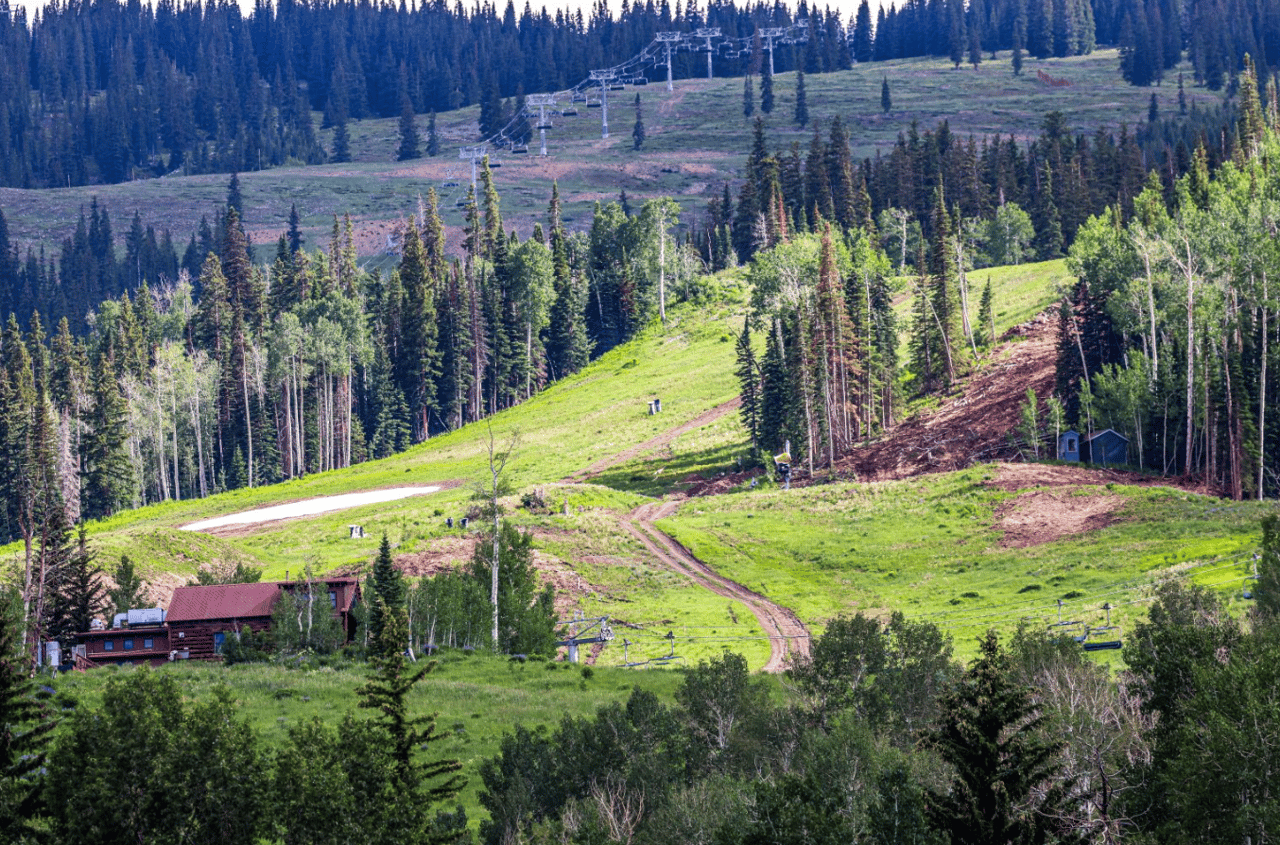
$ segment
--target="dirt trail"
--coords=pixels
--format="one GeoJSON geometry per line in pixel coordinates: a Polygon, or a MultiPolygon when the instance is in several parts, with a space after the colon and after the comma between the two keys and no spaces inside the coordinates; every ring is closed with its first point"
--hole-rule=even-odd
{"type": "Polygon", "coordinates": [[[756,616],[765,632],[770,636],[770,657],[763,670],[770,672],[780,672],[785,668],[788,655],[793,652],[808,656],[809,650],[809,633],[796,614],[738,583],[722,576],[697,559],[685,548],[654,525],[656,520],[670,516],[679,505],[674,500],[643,504],[625,519],[623,526],[634,536],[664,565],[718,595],[742,603],[756,616]]]}
{"type": "Polygon", "coordinates": [[[600,459],[588,466],[566,477],[564,481],[574,483],[582,482],[594,477],[612,467],[667,444],[680,435],[709,424],[739,407],[741,403],[741,397],[736,397],[705,412],[690,421],[661,433],[648,440],[622,451],[600,459]]]}

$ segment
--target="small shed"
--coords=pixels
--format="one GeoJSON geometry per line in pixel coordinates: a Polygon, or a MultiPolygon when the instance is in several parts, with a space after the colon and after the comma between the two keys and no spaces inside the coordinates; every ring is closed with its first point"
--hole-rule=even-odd
{"type": "Polygon", "coordinates": [[[1080,438],[1078,432],[1072,430],[1068,430],[1061,433],[1058,438],[1057,459],[1061,461],[1076,462],[1080,461],[1080,438]]]}
{"type": "Polygon", "coordinates": [[[1091,463],[1102,466],[1111,466],[1124,465],[1128,463],[1127,452],[1129,440],[1122,435],[1112,429],[1106,429],[1084,439],[1082,446],[1082,458],[1091,463]]]}

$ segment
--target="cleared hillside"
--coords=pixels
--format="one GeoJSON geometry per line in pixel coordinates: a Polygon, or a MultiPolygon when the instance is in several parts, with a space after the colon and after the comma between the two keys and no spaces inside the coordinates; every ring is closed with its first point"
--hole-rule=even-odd
{"type": "MultiPolygon", "coordinates": [[[[764,118],[770,148],[786,150],[795,142],[806,150],[815,125],[824,131],[837,114],[849,126],[855,156],[873,156],[915,125],[924,132],[945,118],[956,135],[1035,137],[1047,111],[1062,111],[1068,127],[1085,133],[1143,122],[1153,92],[1164,115],[1177,111],[1177,87],[1136,88],[1119,78],[1117,51],[1103,50],[1088,56],[1028,62],[1021,77],[1012,76],[1007,58],[957,70],[940,58],[865,64],[848,71],[805,77],[811,125],[804,129],[793,124],[795,74],[779,74],[775,83],[775,110],[764,118]],[[894,107],[886,114],[880,110],[881,78],[889,79],[894,107]],[[1037,81],[1037,69],[1071,84],[1055,89],[1037,81]]],[[[657,83],[610,94],[610,138],[601,139],[601,110],[579,107],[577,117],[556,116],[548,137],[549,156],[496,154],[503,166],[494,171],[506,221],[526,237],[545,212],[553,181],[558,181],[569,229],[586,228],[595,202],[615,200],[624,189],[634,201],[670,194],[684,205],[686,219],[703,213],[706,201],[739,176],[750,141],[752,118],[743,117],[742,78],[677,81],[673,94],[657,83]],[[641,151],[631,149],[635,94],[640,93],[647,139],[641,151]]],[[[369,120],[351,124],[352,163],[280,168],[240,175],[246,224],[265,261],[296,203],[310,248],[327,244],[334,215],[352,214],[362,256],[371,260],[385,250],[394,222],[417,210],[418,199],[434,187],[440,195],[452,239],[456,244],[462,213],[456,206],[471,181],[469,163],[458,159],[458,146],[477,142],[476,107],[438,115],[441,155],[397,164],[397,120],[369,120]]],[[[62,238],[73,234],[80,210],[95,196],[111,210],[117,234],[124,234],[135,209],[145,223],[171,230],[179,245],[226,200],[226,174],[188,177],[174,176],[114,185],[40,191],[0,189],[0,201],[15,241],[55,251],[62,238]]],[[[1205,90],[1188,88],[1188,103],[1215,104],[1221,98],[1205,90]]]]}

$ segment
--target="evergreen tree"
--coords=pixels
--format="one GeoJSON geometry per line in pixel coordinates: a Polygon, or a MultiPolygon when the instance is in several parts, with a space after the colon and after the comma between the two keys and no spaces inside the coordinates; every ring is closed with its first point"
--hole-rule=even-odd
{"type": "Polygon", "coordinates": [[[45,751],[56,722],[50,718],[47,707],[36,700],[34,683],[30,679],[29,662],[23,652],[21,626],[5,606],[0,612],[0,838],[16,845],[41,842],[46,839],[40,818],[43,814],[45,797],[44,782],[45,751]]]}
{"type": "Polygon", "coordinates": [[[384,533],[370,577],[366,581],[366,593],[370,606],[368,628],[371,654],[381,659],[396,659],[405,649],[408,639],[408,624],[406,606],[406,589],[402,574],[395,566],[388,537],[384,533]]]}
{"type": "Polygon", "coordinates": [[[84,436],[84,488],[82,496],[82,509],[86,518],[104,518],[129,505],[132,500],[133,474],[127,453],[127,409],[116,378],[106,357],[101,355],[95,368],[92,389],[92,404],[88,421],[88,430],[84,436]]]}
{"type": "Polygon", "coordinates": [[[141,607],[145,601],[145,592],[146,584],[136,572],[133,562],[127,555],[122,554],[118,565],[112,574],[116,586],[107,592],[105,610],[111,616],[141,607]]]}
{"type": "Polygon", "coordinates": [[[988,277],[981,296],[978,317],[978,324],[975,328],[975,342],[980,346],[995,346],[994,308],[992,286],[990,275],[988,277]]]}
{"type": "Polygon", "coordinates": [[[397,160],[403,161],[421,157],[420,140],[413,104],[406,93],[402,98],[400,118],[398,127],[399,135],[399,145],[397,153],[397,160]]]}
{"type": "MultiPolygon", "coordinates": [[[[979,641],[979,655],[960,682],[941,695],[942,715],[938,727],[925,734],[925,741],[955,772],[944,790],[930,789],[927,810],[935,829],[943,831],[954,845],[976,845],[990,843],[1043,843],[1060,833],[1055,822],[1067,802],[1072,780],[1063,775],[1058,759],[1063,743],[1049,737],[1047,717],[1039,712],[1029,690],[1014,682],[1008,655],[1001,651],[993,630],[979,641]]],[[[1063,838],[1054,841],[1071,841],[1070,835],[1062,831],[1063,838]]]]}
{"type": "Polygon", "coordinates": [[[881,107],[884,114],[888,114],[892,108],[892,102],[889,84],[887,81],[887,76],[883,76],[882,81],[880,100],[881,107]]]}
{"type": "Polygon", "coordinates": [[[428,120],[427,147],[427,154],[431,157],[436,157],[440,151],[440,141],[436,126],[436,114],[434,110],[429,113],[428,120]]]}
{"type": "Polygon", "coordinates": [[[861,0],[857,10],[853,28],[853,51],[855,61],[860,64],[873,60],[874,56],[873,36],[870,12],[868,0],[861,0]]]}
{"type": "MultiPolygon", "coordinates": [[[[360,708],[373,710],[378,717],[369,725],[377,735],[361,737],[367,741],[342,742],[350,748],[353,774],[378,784],[370,791],[368,804],[358,809],[370,820],[362,841],[373,843],[418,842],[427,845],[445,845],[457,837],[458,831],[433,831],[430,811],[436,804],[453,798],[466,782],[458,773],[462,763],[448,758],[423,761],[421,751],[449,735],[435,732],[435,716],[411,716],[407,700],[412,688],[436,667],[434,661],[410,670],[402,648],[408,637],[407,621],[402,611],[389,619],[382,638],[388,641],[375,649],[373,678],[357,690],[360,708]],[[361,764],[362,751],[372,751],[368,764],[361,764]],[[390,766],[377,765],[385,758],[390,766]]],[[[354,740],[364,733],[349,716],[339,734],[354,740]]]]}
{"type": "Polygon", "coordinates": [[[641,98],[639,93],[637,93],[634,100],[635,116],[635,123],[632,131],[633,145],[633,150],[639,150],[643,144],[645,139],[645,130],[641,110],[641,98]]]}
{"type": "Polygon", "coordinates": [[[1023,68],[1024,53],[1026,46],[1026,20],[1022,5],[1019,4],[1014,22],[1011,58],[1011,65],[1015,76],[1019,76],[1023,68]]]}
{"type": "Polygon", "coordinates": [[[347,125],[347,121],[344,119],[334,124],[334,129],[331,160],[336,163],[345,163],[351,161],[350,144],[347,125]]]}
{"type": "Polygon", "coordinates": [[[769,114],[773,111],[775,103],[773,74],[769,63],[764,63],[761,74],[761,86],[760,111],[764,114],[769,114]]]}
{"type": "Polygon", "coordinates": [[[81,522],[78,529],[76,546],[67,563],[58,584],[58,593],[55,599],[53,621],[49,628],[49,635],[59,640],[69,647],[71,637],[77,633],[90,630],[92,621],[102,615],[107,606],[107,598],[102,580],[103,571],[96,565],[96,555],[88,546],[85,524],[81,522]]]}
{"type": "Polygon", "coordinates": [[[749,73],[744,75],[743,92],[743,116],[749,118],[755,113],[755,96],[752,75],[749,73]]]}
{"type": "Polygon", "coordinates": [[[745,426],[750,436],[753,455],[758,455],[760,443],[761,409],[761,371],[752,345],[749,320],[744,320],[744,326],[736,344],[737,366],[735,374],[739,380],[741,401],[740,412],[745,426]]]}
{"type": "Polygon", "coordinates": [[[303,239],[300,229],[300,216],[297,208],[296,203],[291,205],[291,209],[288,223],[288,227],[286,235],[289,254],[292,255],[297,253],[302,249],[303,239]]]}
{"type": "Polygon", "coordinates": [[[796,100],[794,116],[793,120],[802,129],[806,127],[809,121],[809,114],[807,106],[807,99],[804,73],[803,69],[797,69],[796,100]]]}

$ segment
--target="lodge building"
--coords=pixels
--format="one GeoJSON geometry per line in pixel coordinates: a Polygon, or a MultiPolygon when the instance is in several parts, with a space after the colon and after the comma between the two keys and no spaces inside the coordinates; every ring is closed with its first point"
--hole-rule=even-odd
{"type": "MultiPolygon", "coordinates": [[[[105,665],[161,664],[175,660],[188,659],[219,660],[227,637],[247,630],[262,631],[270,629],[274,608],[283,595],[307,588],[306,581],[280,581],[276,582],[179,587],[175,590],[167,611],[156,608],[130,611],[116,615],[111,628],[103,626],[76,635],[74,662],[77,669],[105,665]]],[[[361,593],[357,578],[335,577],[312,583],[312,588],[327,596],[329,606],[341,625],[348,641],[355,637],[357,623],[352,611],[361,593]]]]}

